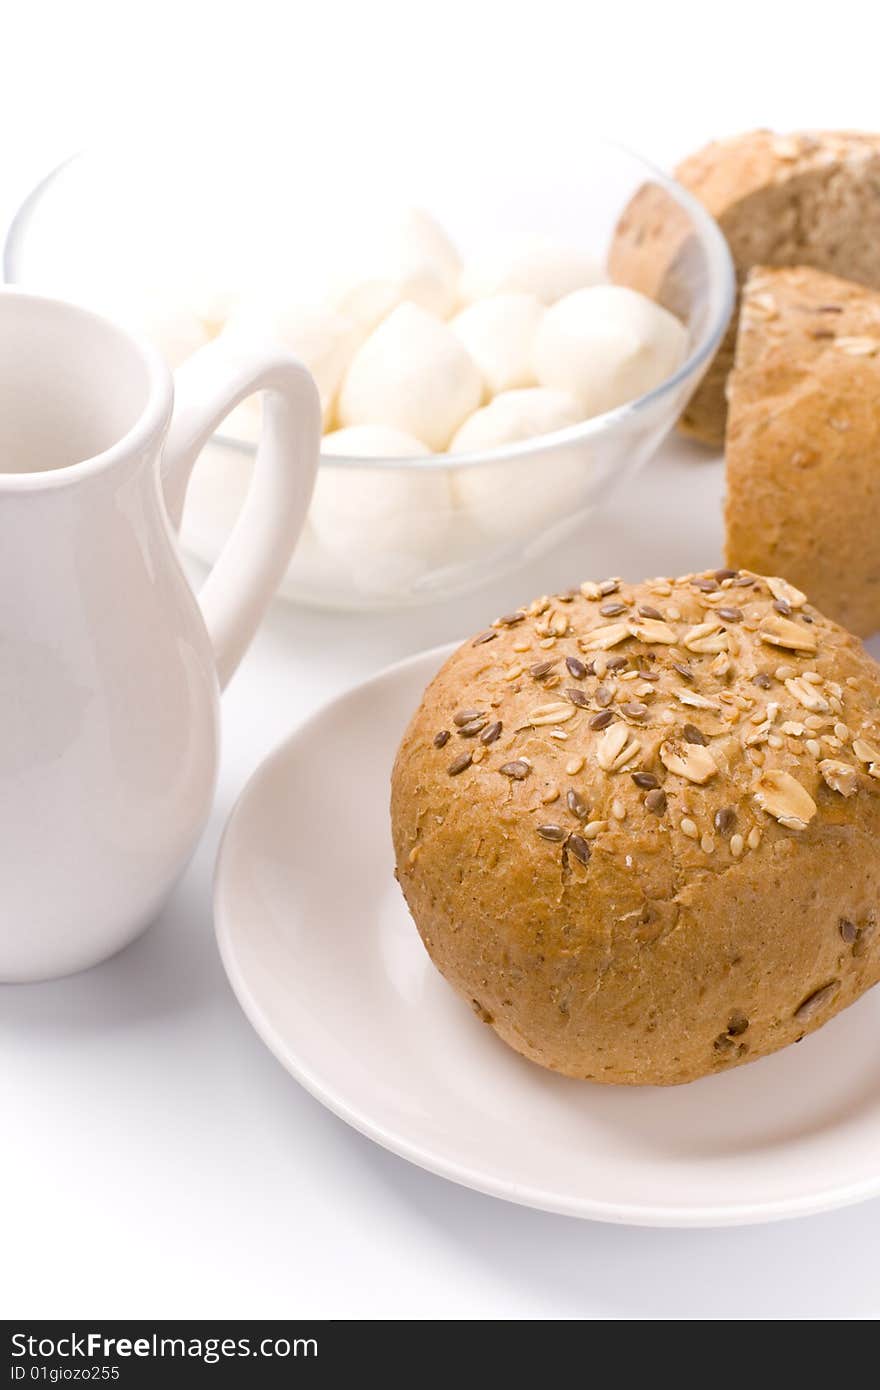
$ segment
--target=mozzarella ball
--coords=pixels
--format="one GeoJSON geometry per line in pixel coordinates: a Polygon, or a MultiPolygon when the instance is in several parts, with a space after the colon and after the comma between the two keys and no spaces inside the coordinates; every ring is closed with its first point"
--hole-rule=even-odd
{"type": "Polygon", "coordinates": [[[338,397],[338,422],[344,426],[367,424],[388,425],[419,438],[435,453],[444,450],[456,429],[481,403],[483,388],[480,373],[456,334],[442,322],[409,302],[401,304],[365,341],[354,356],[338,397]]]}
{"type": "Polygon", "coordinates": [[[505,392],[497,396],[487,405],[468,418],[455,434],[450,446],[450,453],[478,452],[520,442],[566,428],[578,423],[582,416],[575,401],[564,392],[541,388],[531,388],[505,392]]]}
{"type": "Polygon", "coordinates": [[[396,428],[379,425],[360,425],[336,430],[324,436],[321,445],[322,454],[333,456],[364,457],[426,457],[432,452],[418,439],[396,428]]]}
{"type": "Polygon", "coordinates": [[[331,302],[341,311],[348,314],[370,331],[386,318],[398,304],[408,300],[439,318],[449,318],[457,304],[461,262],[458,252],[438,223],[421,209],[409,209],[393,226],[373,229],[365,235],[365,244],[358,255],[355,270],[342,279],[331,293],[331,302]]]}
{"type": "MultiPolygon", "coordinates": [[[[517,458],[462,467],[453,471],[453,494],[458,507],[471,524],[488,535],[526,544],[530,538],[556,521],[568,518],[582,506],[590,483],[590,469],[584,443],[550,447],[546,451],[517,458]]],[[[576,404],[562,392],[537,388],[504,393],[465,422],[452,443],[457,452],[483,450],[513,444],[574,425],[581,419],[576,404]]]]}
{"type": "MultiPolygon", "coordinates": [[[[410,586],[444,557],[444,543],[454,514],[448,471],[414,465],[388,469],[323,465],[319,470],[310,511],[310,522],[319,541],[348,570],[356,587],[366,596],[392,595],[410,586]]],[[[420,441],[400,431],[382,426],[357,426],[338,431],[324,438],[322,453],[333,454],[415,458],[430,453],[420,441]]]]}
{"type": "Polygon", "coordinates": [[[335,309],[358,324],[367,336],[405,299],[401,285],[380,277],[353,280],[337,287],[332,296],[332,304],[335,309]]]}
{"type": "Polygon", "coordinates": [[[669,378],[684,361],[687,353],[687,334],[682,324],[671,313],[636,291],[621,286],[599,285],[575,292],[548,309],[538,331],[535,344],[535,368],[541,384],[566,391],[577,399],[583,416],[589,418],[636,399],[669,378]]]}
{"type": "Polygon", "coordinates": [[[529,387],[537,384],[533,363],[535,337],[545,309],[534,295],[518,291],[511,291],[478,301],[462,311],[451,321],[450,326],[461,340],[481,372],[489,395],[495,395],[512,389],[529,387]]]}
{"type": "MultiPolygon", "coordinates": [[[[254,301],[245,305],[229,319],[224,332],[230,336],[263,340],[270,338],[278,341],[304,363],[314,377],[321,399],[325,428],[331,419],[337,392],[345,371],[363,337],[363,330],[351,319],[331,309],[310,305],[269,304],[254,301]]],[[[238,418],[243,420],[249,415],[252,421],[257,421],[256,406],[247,407],[238,418]]]]}
{"type": "Polygon", "coordinates": [[[545,305],[549,305],[578,289],[599,283],[605,278],[603,267],[597,258],[587,251],[555,243],[548,239],[534,238],[524,244],[506,249],[499,248],[464,268],[460,281],[460,300],[466,303],[511,290],[517,290],[533,294],[545,305]]]}

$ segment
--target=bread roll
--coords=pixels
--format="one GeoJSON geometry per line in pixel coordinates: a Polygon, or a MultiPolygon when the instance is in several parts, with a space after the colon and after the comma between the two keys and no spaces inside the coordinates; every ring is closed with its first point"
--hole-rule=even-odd
{"type": "Polygon", "coordinates": [[[726,529],[728,563],[781,574],[808,593],[827,615],[862,636],[880,629],[880,294],[809,268],[781,269],[753,269],[744,289],[734,371],[728,380],[727,477],[726,529]]]}
{"type": "MultiPolygon", "coordinates": [[[[740,283],[753,264],[773,266],[808,265],[880,289],[880,136],[847,132],[821,132],[786,135],[760,130],[708,145],[678,166],[674,175],[715,216],[728,240],[740,283]]],[[[660,186],[647,184],[635,195],[617,227],[608,262],[612,280],[636,288],[681,314],[678,267],[689,252],[690,228],[679,207],[660,186]]],[[[682,427],[708,444],[722,444],[726,412],[724,385],[734,357],[735,317],[716,357],[682,417],[682,427]]]]}
{"type": "Polygon", "coordinates": [[[719,571],[634,585],[610,580],[515,609],[458,649],[430,686],[403,739],[393,771],[391,813],[398,879],[424,943],[436,966],[482,1020],[523,1056],[572,1077],[627,1084],[677,1084],[759,1058],[818,1028],[880,978],[880,670],[854,638],[822,616],[783,580],[719,571]]]}

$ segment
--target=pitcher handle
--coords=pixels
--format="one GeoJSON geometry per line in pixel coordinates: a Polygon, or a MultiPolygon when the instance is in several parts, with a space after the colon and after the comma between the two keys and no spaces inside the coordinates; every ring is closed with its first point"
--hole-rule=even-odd
{"type": "Polygon", "coordinates": [[[274,345],[247,344],[219,338],[196,353],[175,372],[175,405],[163,455],[162,478],[167,510],[175,532],[179,529],[186,491],[196,459],[225,416],[246,397],[257,391],[265,392],[262,429],[252,482],[241,512],[226,545],[200,591],[199,600],[214,650],[220,688],[224,688],[236,669],[282,579],[304,521],[313,488],[320,446],[321,411],[317,389],[305,366],[274,345]]]}

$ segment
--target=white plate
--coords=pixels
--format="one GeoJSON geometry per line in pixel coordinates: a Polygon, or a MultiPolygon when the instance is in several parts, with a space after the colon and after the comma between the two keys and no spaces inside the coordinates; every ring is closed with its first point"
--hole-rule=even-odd
{"type": "Polygon", "coordinates": [[[541,1070],[508,1049],[445,984],[427,958],[394,879],[388,815],[390,768],[403,729],[448,648],[407,660],[337,699],[302,726],[254,775],[234,810],[220,851],[215,894],[217,933],[223,961],[240,1003],[261,1038],[296,1079],[341,1118],[385,1147],[439,1175],[502,1198],[575,1216],[646,1225],[687,1226],[747,1223],[813,1213],[880,1193],[880,990],[876,990],[798,1046],[729,1073],[676,1088],[617,1088],[572,1081],[541,1070]]]}

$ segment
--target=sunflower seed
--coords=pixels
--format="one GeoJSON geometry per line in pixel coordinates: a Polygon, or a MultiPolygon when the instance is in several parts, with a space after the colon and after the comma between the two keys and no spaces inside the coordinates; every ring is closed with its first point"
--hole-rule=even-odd
{"type": "Polygon", "coordinates": [[[467,738],[474,737],[485,729],[489,721],[484,715],[468,722],[459,729],[460,736],[467,738]]]}
{"type": "Polygon", "coordinates": [[[682,732],[684,738],[689,744],[707,746],[708,741],[704,734],[694,724],[688,723],[684,725],[682,732]]]}
{"type": "Polygon", "coordinates": [[[845,943],[850,944],[854,943],[858,935],[858,930],[855,924],[849,919],[845,917],[841,917],[838,924],[840,936],[845,943]]]}
{"type": "Polygon", "coordinates": [[[473,641],[471,645],[475,647],[493,640],[497,637],[497,632],[493,630],[487,630],[478,635],[473,641]]]}
{"type": "Polygon", "coordinates": [[[656,790],[659,786],[659,782],[656,776],[648,772],[636,772],[631,774],[632,780],[636,786],[646,790],[656,790]]]}
{"type": "Polygon", "coordinates": [[[571,676],[575,679],[582,680],[587,676],[588,672],[587,666],[576,657],[570,656],[565,659],[566,668],[571,676]]]}
{"type": "Polygon", "coordinates": [[[443,729],[436,734],[433,741],[433,746],[438,749],[442,749],[449,740],[451,736],[450,730],[443,729]]]}
{"type": "Polygon", "coordinates": [[[673,669],[677,671],[686,681],[694,681],[694,673],[690,667],[684,664],[678,663],[673,663],[673,669]]]}
{"type": "Polygon", "coordinates": [[[464,752],[456,757],[447,769],[448,775],[455,776],[467,769],[471,764],[473,760],[473,756],[471,752],[464,752]]]}
{"type": "Polygon", "coordinates": [[[606,617],[616,617],[626,612],[627,605],[618,601],[601,604],[598,612],[606,617]]]}
{"type": "Polygon", "coordinates": [[[653,814],[660,815],[665,812],[667,805],[667,795],[663,789],[657,788],[649,791],[646,796],[644,803],[647,810],[653,814]]]}
{"type": "Polygon", "coordinates": [[[813,1017],[837,994],[840,982],[835,980],[818,989],[804,999],[794,1012],[794,1018],[803,1021],[813,1017]]]}
{"type": "Polygon", "coordinates": [[[536,827],[538,835],[548,841],[557,843],[564,841],[567,837],[568,832],[561,826],[551,823],[547,823],[536,827]]]}
{"type": "Polygon", "coordinates": [[[731,835],[737,823],[737,815],[734,809],[729,806],[725,806],[718,809],[715,814],[714,821],[714,825],[717,832],[722,836],[727,837],[731,835]]]}
{"type": "Polygon", "coordinates": [[[605,729],[611,724],[615,717],[613,711],[606,709],[595,715],[589,720],[589,729],[596,731],[605,729]]]}
{"type": "Polygon", "coordinates": [[[515,760],[502,765],[499,769],[499,773],[514,780],[524,780],[529,774],[531,770],[531,765],[524,760],[515,760]]]}
{"type": "Polygon", "coordinates": [[[472,721],[483,716],[484,711],[477,709],[466,709],[455,714],[453,718],[453,722],[459,729],[472,721]]]}
{"type": "Polygon", "coordinates": [[[580,796],[576,790],[572,788],[568,791],[566,799],[569,811],[580,820],[586,820],[589,813],[589,808],[580,796]]]}
{"type": "Polygon", "coordinates": [[[495,721],[488,726],[480,735],[480,742],[484,745],[489,745],[495,742],[500,735],[502,731],[503,726],[501,721],[495,721]]]}
{"type": "Polygon", "coordinates": [[[621,711],[626,717],[635,721],[639,721],[645,718],[648,713],[648,708],[644,703],[632,701],[620,705],[621,711]]]}
{"type": "Polygon", "coordinates": [[[571,834],[567,841],[567,848],[582,865],[587,865],[590,858],[590,849],[586,840],[582,836],[575,834],[571,834]]]}
{"type": "Polygon", "coordinates": [[[726,606],[717,608],[718,616],[722,618],[727,622],[737,624],[743,621],[743,614],[740,609],[733,607],[726,606]]]}
{"type": "Polygon", "coordinates": [[[564,692],[572,704],[580,708],[590,708],[590,703],[588,697],[584,692],[576,688],[567,688],[564,692]]]}

